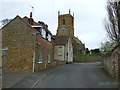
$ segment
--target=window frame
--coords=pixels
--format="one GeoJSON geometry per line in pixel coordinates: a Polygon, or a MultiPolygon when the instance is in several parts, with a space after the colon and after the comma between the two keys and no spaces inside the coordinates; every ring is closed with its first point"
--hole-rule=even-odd
{"type": "Polygon", "coordinates": [[[59,46],[58,49],[58,56],[62,56],[62,51],[63,47],[61,46],[59,46]]]}
{"type": "Polygon", "coordinates": [[[47,55],[48,60],[48,64],[50,64],[50,59],[51,61],[50,56],[50,54],[47,55]]]}
{"type": "Polygon", "coordinates": [[[7,51],[8,53],[7,49],[8,50],[7,48],[3,48],[2,51],[2,56],[7,56],[7,51]],[[4,54],[3,55],[3,53],[4,53],[4,54]]]}
{"type": "Polygon", "coordinates": [[[41,34],[43,38],[46,38],[46,32],[42,27],[41,31],[42,29],[42,33],[41,34]]]}
{"type": "Polygon", "coordinates": [[[42,64],[42,53],[40,53],[38,57],[38,63],[41,64],[42,64]]]}
{"type": "Polygon", "coordinates": [[[51,36],[52,35],[48,34],[48,41],[52,42],[51,41],[51,36]]]}
{"type": "Polygon", "coordinates": [[[65,19],[63,19],[63,25],[65,25],[65,19]]]}

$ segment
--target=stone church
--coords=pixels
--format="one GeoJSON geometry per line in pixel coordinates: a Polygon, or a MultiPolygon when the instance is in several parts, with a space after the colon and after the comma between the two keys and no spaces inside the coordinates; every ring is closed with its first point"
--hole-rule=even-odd
{"type": "Polygon", "coordinates": [[[73,47],[73,53],[85,54],[85,46],[78,38],[74,36],[74,15],[75,14],[71,15],[71,12],[70,9],[68,14],[62,14],[61,16],[59,10],[58,13],[58,26],[56,36],[69,36],[71,39],[73,47]]]}

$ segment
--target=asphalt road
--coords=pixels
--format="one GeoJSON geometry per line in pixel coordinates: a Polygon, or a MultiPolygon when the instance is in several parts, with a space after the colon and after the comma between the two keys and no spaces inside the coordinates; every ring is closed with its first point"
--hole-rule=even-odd
{"type": "Polygon", "coordinates": [[[49,74],[41,79],[40,78],[39,84],[38,82],[34,88],[116,88],[118,87],[117,82],[113,81],[113,80],[101,67],[99,62],[96,63],[87,63],[75,64],[71,64],[65,65],[65,66],[60,68],[49,74]]]}

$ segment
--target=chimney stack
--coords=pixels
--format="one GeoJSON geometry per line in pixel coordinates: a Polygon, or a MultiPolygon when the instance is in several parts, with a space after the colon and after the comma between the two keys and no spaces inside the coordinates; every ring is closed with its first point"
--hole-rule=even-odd
{"type": "Polygon", "coordinates": [[[32,18],[32,12],[30,12],[30,18],[32,18]]]}
{"type": "Polygon", "coordinates": [[[45,27],[48,29],[48,25],[46,23],[45,27]]]}
{"type": "Polygon", "coordinates": [[[34,21],[32,17],[32,12],[30,12],[30,18],[28,18],[29,25],[30,23],[32,26],[34,21]]]}

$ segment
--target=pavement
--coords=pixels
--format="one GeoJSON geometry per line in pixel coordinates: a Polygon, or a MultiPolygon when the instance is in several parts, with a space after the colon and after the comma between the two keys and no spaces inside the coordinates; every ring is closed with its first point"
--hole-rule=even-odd
{"type": "Polygon", "coordinates": [[[39,72],[32,73],[22,72],[3,72],[2,77],[3,77],[2,80],[3,81],[2,84],[2,88],[34,88],[34,86],[38,83],[40,79],[46,76],[50,73],[60,68],[66,66],[64,65],[59,65],[61,66],[56,66],[45,69],[39,72]]]}
{"type": "Polygon", "coordinates": [[[32,73],[22,72],[3,72],[2,75],[2,88],[9,88],[18,82],[26,77],[32,73]]]}

